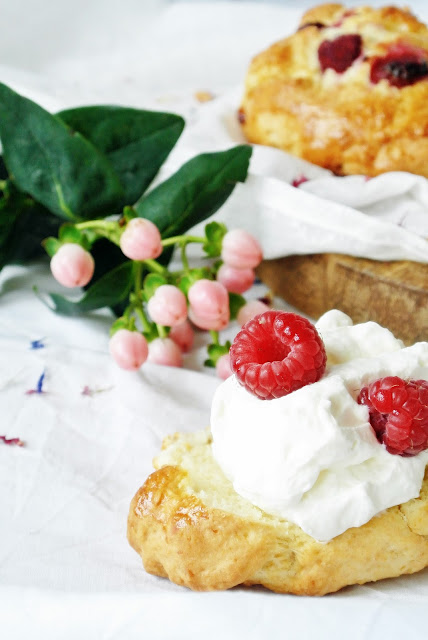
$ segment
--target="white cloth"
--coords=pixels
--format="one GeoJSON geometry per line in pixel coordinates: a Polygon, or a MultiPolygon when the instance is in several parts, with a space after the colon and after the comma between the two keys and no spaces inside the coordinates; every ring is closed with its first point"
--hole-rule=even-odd
{"type": "MultiPolygon", "coordinates": [[[[0,635],[8,640],[43,639],[173,640],[199,638],[343,638],[400,638],[410,632],[415,640],[425,638],[428,587],[427,572],[346,590],[322,599],[274,595],[261,589],[236,589],[223,593],[197,594],[145,573],[140,560],[126,542],[126,519],[130,499],[149,473],[163,436],[174,431],[204,428],[208,422],[212,394],[219,380],[201,368],[204,337],[198,335],[198,347],[182,370],[146,365],[135,375],[118,370],[107,353],[110,313],[100,312],[78,320],[55,315],[34,295],[31,287],[36,283],[41,291],[60,291],[42,264],[26,267],[6,267],[0,275],[0,435],[22,438],[24,447],[0,446],[0,635]],[[33,340],[42,340],[44,348],[30,349],[33,340]],[[28,393],[41,383],[43,393],[28,393]]],[[[111,102],[181,111],[188,116],[188,127],[162,176],[194,153],[225,147],[240,139],[233,114],[236,91],[228,91],[241,81],[251,54],[294,28],[300,9],[236,2],[167,4],[137,1],[45,4],[19,0],[2,8],[1,79],[53,109],[92,102],[111,102]],[[224,94],[218,101],[198,106],[191,94],[201,88],[224,94]]],[[[390,206],[400,199],[412,209],[411,218],[418,228],[427,200],[425,180],[406,175],[382,177],[363,184],[361,178],[334,179],[319,169],[275,151],[258,148],[254,154],[249,182],[238,189],[219,215],[231,224],[248,226],[252,218],[269,257],[297,248],[294,232],[305,242],[313,241],[314,233],[301,234],[302,215],[312,230],[316,214],[330,242],[336,240],[329,226],[340,216],[347,216],[341,243],[360,225],[367,233],[360,245],[380,252],[376,257],[387,257],[393,251],[427,263],[426,245],[411,227],[406,231],[383,220],[384,202],[390,206]],[[314,179],[295,190],[288,182],[302,173],[314,179]],[[282,216],[287,216],[286,234],[277,233],[282,216]]],[[[335,250],[327,243],[318,249],[335,250]]],[[[301,250],[318,250],[311,244],[301,250]]]]}

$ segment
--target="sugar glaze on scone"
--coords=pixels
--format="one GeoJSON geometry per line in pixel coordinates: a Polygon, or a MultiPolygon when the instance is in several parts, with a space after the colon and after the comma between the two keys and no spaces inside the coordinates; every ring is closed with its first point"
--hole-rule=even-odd
{"type": "Polygon", "coordinates": [[[331,170],[339,175],[358,174],[374,176],[387,171],[407,171],[428,177],[428,170],[425,160],[428,150],[428,29],[407,10],[390,7],[375,9],[364,7],[350,9],[339,4],[325,4],[314,8],[304,14],[297,32],[256,56],[251,64],[246,78],[244,94],[238,116],[245,135],[250,142],[277,147],[331,170]]]}
{"type": "MultiPolygon", "coordinates": [[[[321,453],[335,447],[327,431],[316,419],[299,435],[299,417],[291,412],[281,414],[271,439],[268,422],[277,420],[274,406],[287,407],[287,395],[267,402],[254,397],[248,404],[258,426],[255,430],[247,413],[239,409],[241,394],[245,405],[245,389],[237,397],[238,414],[234,409],[235,399],[228,396],[229,384],[226,380],[213,404],[212,429],[215,440],[213,449],[211,431],[171,436],[165,441],[162,452],[154,462],[156,470],[136,494],[131,504],[128,523],[128,541],[142,557],[146,570],[196,590],[226,589],[239,584],[261,584],[277,592],[313,595],[322,595],[347,586],[418,571],[428,566],[428,475],[426,471],[427,450],[410,459],[388,454],[370,432],[367,421],[368,409],[360,406],[355,416],[363,418],[363,423],[354,425],[350,409],[336,411],[339,406],[329,408],[331,427],[343,432],[345,448],[331,451],[333,456],[327,460],[321,453]],[[275,468],[276,463],[296,466],[296,473],[278,477],[275,468]],[[304,504],[313,489],[315,499],[299,525],[303,510],[293,508],[304,504]],[[312,447],[304,444],[312,437],[328,439],[311,453],[312,447]],[[376,507],[361,520],[362,507],[368,499],[376,507]],[[391,486],[385,487],[385,458],[389,455],[393,464],[386,480],[391,486]],[[319,494],[319,480],[331,477],[326,494],[319,494]],[[293,501],[284,503],[286,510],[281,513],[281,500],[290,495],[290,487],[296,489],[293,501]],[[346,528],[342,526],[341,510],[348,511],[346,528]],[[260,404],[260,413],[254,410],[255,402],[260,404]],[[281,428],[288,431],[284,440],[281,435],[281,428]],[[252,454],[259,451],[260,462],[252,454]],[[274,494],[269,493],[269,485],[274,488],[274,494]],[[242,425],[237,423],[241,414],[242,425]]],[[[328,358],[326,376],[306,387],[324,389],[329,369],[342,378],[356,404],[360,386],[389,373],[400,373],[406,377],[428,379],[428,344],[422,342],[413,355],[386,330],[373,323],[355,325],[342,313],[334,310],[321,318],[317,326],[323,337],[328,358]]],[[[314,409],[304,387],[288,395],[303,402],[302,415],[314,409]]],[[[329,412],[327,397],[324,409],[329,412]]]]}

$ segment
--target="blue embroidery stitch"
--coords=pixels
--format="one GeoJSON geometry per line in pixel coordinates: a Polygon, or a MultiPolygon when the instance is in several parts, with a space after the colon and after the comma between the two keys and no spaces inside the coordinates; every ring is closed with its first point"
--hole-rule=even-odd
{"type": "Polygon", "coordinates": [[[44,341],[43,343],[44,338],[40,338],[42,339],[37,339],[30,342],[30,349],[33,350],[45,348],[46,344],[45,346],[44,341]]]}
{"type": "Polygon", "coordinates": [[[43,372],[39,378],[35,389],[31,389],[26,391],[26,395],[39,394],[44,394],[45,392],[43,389],[43,384],[45,376],[45,371],[43,371],[43,372]]]}

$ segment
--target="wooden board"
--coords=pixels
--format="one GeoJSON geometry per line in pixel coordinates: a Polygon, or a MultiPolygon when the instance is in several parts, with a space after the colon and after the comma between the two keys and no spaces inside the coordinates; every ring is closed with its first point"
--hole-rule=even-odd
{"type": "Polygon", "coordinates": [[[349,315],[355,323],[371,320],[387,327],[407,344],[428,340],[428,265],[406,261],[388,262],[380,262],[336,254],[317,254],[302,256],[292,256],[263,262],[258,269],[258,275],[273,292],[304,313],[315,319],[329,309],[337,308],[349,315]]]}

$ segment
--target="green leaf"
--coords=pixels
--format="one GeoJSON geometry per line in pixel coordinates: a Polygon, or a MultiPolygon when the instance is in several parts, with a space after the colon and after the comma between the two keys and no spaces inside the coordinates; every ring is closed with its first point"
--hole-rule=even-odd
{"type": "Polygon", "coordinates": [[[66,223],[61,226],[59,230],[59,240],[63,243],[72,243],[81,244],[83,241],[83,236],[82,232],[73,225],[66,223]]]}
{"type": "Polygon", "coordinates": [[[252,148],[246,145],[241,145],[226,151],[199,155],[187,162],[173,175],[150,192],[136,203],[135,208],[139,216],[147,218],[157,225],[163,237],[169,237],[183,234],[190,228],[214,214],[226,200],[232,192],[237,182],[245,180],[247,174],[252,148]]]}
{"type": "Polygon", "coordinates": [[[34,258],[45,255],[42,245],[42,240],[47,236],[57,233],[60,221],[26,195],[15,189],[12,184],[8,186],[9,196],[0,199],[0,270],[8,263],[21,263],[34,258]]]}
{"type": "Polygon", "coordinates": [[[23,199],[18,199],[12,204],[8,198],[1,198],[0,203],[0,265],[4,259],[8,250],[8,243],[14,228],[20,215],[22,214],[26,207],[23,199]]]}
{"type": "Polygon", "coordinates": [[[125,222],[129,222],[130,220],[135,218],[138,217],[136,212],[132,206],[126,205],[123,210],[122,216],[125,222]]]}
{"type": "Polygon", "coordinates": [[[228,353],[231,345],[230,341],[226,341],[225,345],[215,344],[211,344],[207,346],[207,351],[209,358],[204,361],[204,366],[211,367],[215,367],[220,357],[228,353]]]}
{"type": "Polygon", "coordinates": [[[71,243],[78,244],[88,251],[91,249],[91,242],[89,241],[87,236],[91,234],[90,230],[83,233],[73,225],[65,222],[59,229],[58,238],[53,237],[49,237],[43,240],[42,245],[47,253],[51,258],[58,250],[62,244],[71,243]]]}
{"type": "Polygon", "coordinates": [[[107,157],[119,178],[125,193],[125,204],[134,204],[147,188],[174,147],[184,128],[184,121],[182,117],[174,114],[141,110],[117,106],[91,106],[62,111],[57,115],[72,129],[79,132],[107,157]]]}
{"type": "Polygon", "coordinates": [[[223,237],[227,232],[227,227],[222,223],[212,221],[205,226],[205,234],[207,241],[203,245],[203,249],[206,254],[210,257],[217,257],[221,255],[223,237]]]}
{"type": "Polygon", "coordinates": [[[130,319],[125,317],[121,316],[114,321],[110,328],[110,337],[111,337],[118,331],[122,329],[130,330],[130,327],[131,323],[130,319]]]}
{"type": "Polygon", "coordinates": [[[176,285],[186,296],[187,297],[189,289],[195,281],[189,274],[183,274],[178,280],[176,285]]]}
{"type": "Polygon", "coordinates": [[[113,307],[123,302],[128,296],[133,283],[133,263],[128,261],[106,274],[93,285],[89,287],[81,299],[77,301],[73,301],[66,298],[61,295],[52,293],[48,295],[54,304],[54,311],[69,316],[78,316],[94,310],[106,307],[113,307]]]}
{"type": "Polygon", "coordinates": [[[168,280],[163,275],[155,273],[149,273],[145,278],[143,283],[144,291],[144,297],[147,302],[153,295],[158,287],[162,285],[167,284],[168,280]]]}
{"type": "Polygon", "coordinates": [[[2,156],[0,156],[0,180],[6,180],[8,177],[8,173],[6,167],[4,163],[4,160],[2,156]]]}
{"type": "Polygon", "coordinates": [[[239,311],[246,303],[246,299],[239,294],[229,292],[229,297],[230,319],[232,320],[236,319],[239,311]]]}
{"type": "Polygon", "coordinates": [[[213,279],[209,268],[204,267],[200,268],[196,268],[188,270],[184,274],[180,274],[176,283],[175,283],[186,296],[191,286],[197,281],[204,278],[207,279],[213,279]]]}
{"type": "Polygon", "coordinates": [[[51,114],[30,100],[19,95],[0,82],[0,138],[2,143],[4,161],[12,180],[21,190],[26,192],[57,216],[70,220],[103,216],[118,212],[124,204],[124,193],[118,178],[106,157],[81,135],[70,130],[60,118],[51,114]]]}
{"type": "Polygon", "coordinates": [[[53,237],[49,237],[45,239],[44,239],[42,243],[43,246],[48,256],[52,258],[61,246],[61,243],[57,238],[53,237]]]}
{"type": "MultiPolygon", "coordinates": [[[[123,253],[119,247],[104,238],[98,238],[91,248],[91,253],[95,263],[95,271],[89,286],[93,286],[96,282],[114,269],[120,265],[129,262],[128,258],[123,253]]],[[[112,307],[114,313],[118,316],[122,315],[127,305],[127,300],[123,300],[112,307]]]]}

